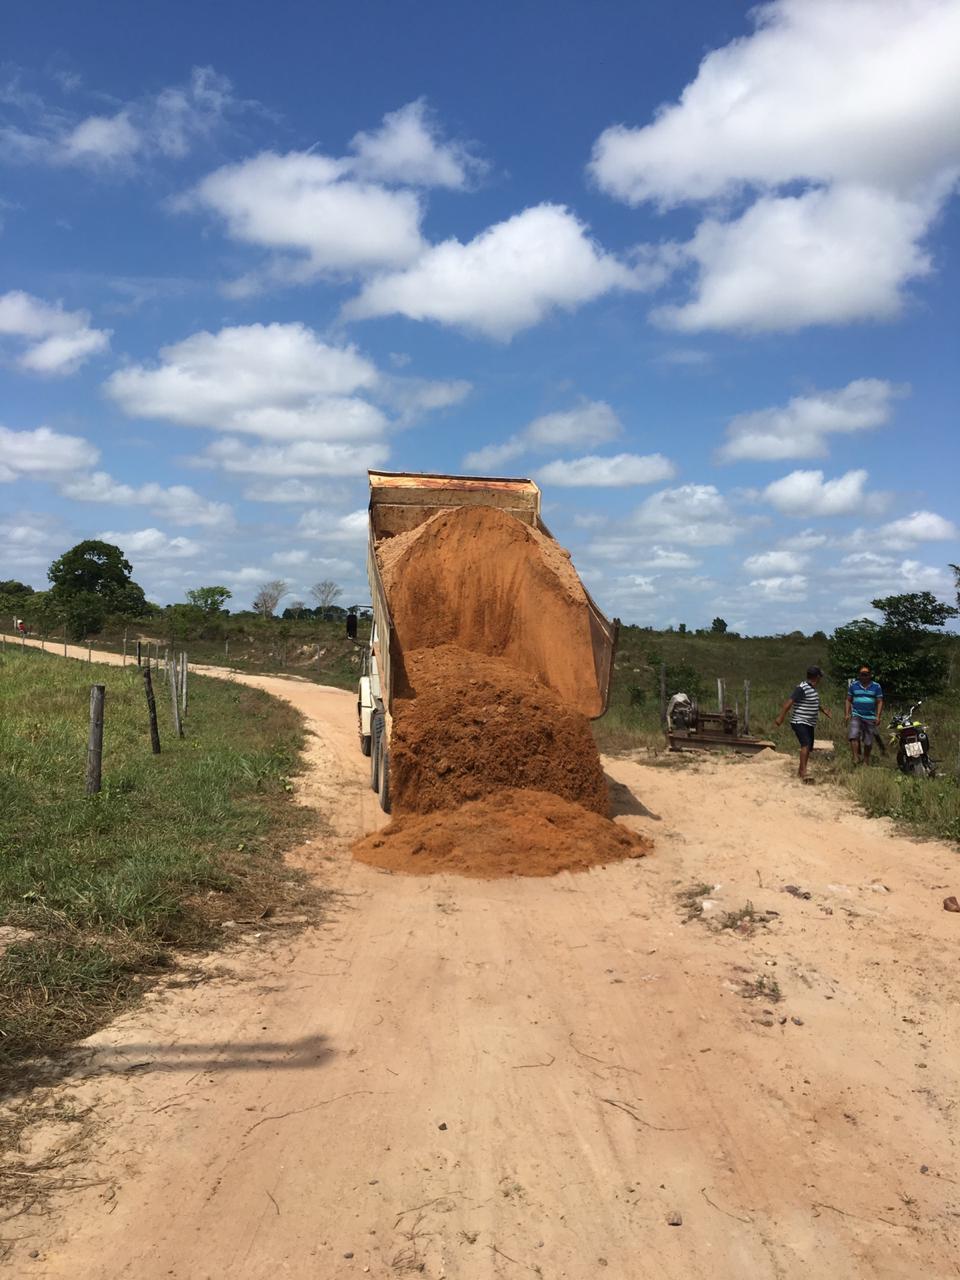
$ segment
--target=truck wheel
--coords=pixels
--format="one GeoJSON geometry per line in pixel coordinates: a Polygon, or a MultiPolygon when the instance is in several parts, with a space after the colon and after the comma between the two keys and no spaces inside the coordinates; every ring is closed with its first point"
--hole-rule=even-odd
{"type": "Polygon", "coordinates": [[[372,791],[379,792],[380,742],[383,729],[383,718],[380,712],[375,712],[371,721],[371,750],[370,754],[371,768],[371,779],[370,783],[372,791]]]}
{"type": "Polygon", "coordinates": [[[380,760],[379,765],[378,791],[380,806],[385,813],[389,814],[391,810],[391,805],[389,781],[389,753],[382,735],[379,741],[380,760]]]}

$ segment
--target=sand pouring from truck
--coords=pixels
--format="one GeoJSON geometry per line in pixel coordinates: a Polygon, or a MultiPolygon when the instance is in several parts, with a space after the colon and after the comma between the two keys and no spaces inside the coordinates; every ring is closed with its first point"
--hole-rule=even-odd
{"type": "MultiPolygon", "coordinates": [[[[568,557],[541,520],[541,489],[530,479],[370,471],[368,570],[373,610],[372,632],[358,688],[358,715],[361,750],[371,758],[371,784],[384,810],[390,812],[390,746],[395,700],[414,693],[403,655],[435,646],[456,645],[469,654],[504,660],[528,676],[532,687],[544,685],[571,709],[591,719],[607,710],[619,621],[607,619],[586,591],[568,557]]],[[[471,677],[468,657],[462,674],[465,685],[471,677]]]]}

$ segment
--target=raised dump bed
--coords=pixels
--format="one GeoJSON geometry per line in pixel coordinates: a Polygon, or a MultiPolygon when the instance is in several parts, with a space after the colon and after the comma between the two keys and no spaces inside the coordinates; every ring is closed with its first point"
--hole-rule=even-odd
{"type": "Polygon", "coordinates": [[[581,583],[568,557],[542,521],[540,488],[530,479],[379,472],[370,472],[368,568],[373,608],[370,648],[359,690],[358,705],[361,746],[372,758],[372,782],[389,806],[388,758],[396,699],[412,696],[405,655],[451,645],[463,652],[464,686],[470,681],[470,654],[502,660],[531,678],[531,690],[544,686],[573,714],[594,718],[604,714],[609,698],[618,623],[606,618],[581,583]]]}

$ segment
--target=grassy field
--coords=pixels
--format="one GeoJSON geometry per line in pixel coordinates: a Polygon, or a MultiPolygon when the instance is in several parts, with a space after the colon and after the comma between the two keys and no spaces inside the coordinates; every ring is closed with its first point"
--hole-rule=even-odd
{"type": "MultiPolygon", "coordinates": [[[[725,679],[727,705],[744,704],[743,681],[750,679],[751,732],[772,740],[780,751],[796,752],[796,742],[788,724],[777,730],[772,721],[809,664],[827,665],[827,640],[792,636],[762,638],[652,632],[625,626],[621,631],[609,713],[594,725],[600,749],[613,753],[643,747],[656,751],[667,750],[659,723],[659,663],[665,661],[668,667],[668,695],[677,691],[700,692],[703,705],[711,711],[717,708],[717,677],[725,679]]],[[[871,816],[889,816],[914,832],[960,842],[960,638],[953,638],[952,682],[944,694],[924,704],[923,713],[929,726],[933,755],[939,763],[938,779],[918,780],[902,776],[895,768],[893,751],[874,752],[874,766],[854,769],[846,743],[843,710],[846,688],[825,680],[821,688],[823,705],[834,713],[832,721],[822,717],[816,735],[834,741],[834,756],[815,755],[812,768],[815,777],[846,787],[871,816]]],[[[887,704],[885,721],[900,704],[887,704]]]]}
{"type": "MultiPolygon", "coordinates": [[[[260,619],[229,617],[217,621],[211,630],[219,634],[204,637],[196,635],[185,638],[169,632],[162,619],[108,625],[103,632],[89,639],[93,649],[122,654],[125,634],[127,653],[134,657],[138,638],[144,646],[143,652],[164,654],[165,650],[187,651],[191,664],[208,665],[266,674],[295,674],[341,688],[356,688],[362,656],[369,634],[369,622],[361,618],[357,643],[347,639],[343,621],[260,619]]],[[[52,652],[62,651],[63,637],[61,633],[45,637],[45,643],[52,652]]],[[[31,638],[40,638],[39,632],[31,632],[31,638]]]]}
{"type": "Polygon", "coordinates": [[[298,770],[303,731],[296,711],[258,691],[219,680],[194,678],[184,740],[172,736],[169,696],[159,674],[157,693],[162,753],[151,755],[143,682],[137,669],[91,665],[9,646],[0,657],[0,924],[21,930],[0,957],[0,1077],[23,1057],[63,1046],[99,1026],[138,989],[143,973],[169,964],[172,949],[210,945],[223,935],[222,922],[258,916],[265,908],[303,899],[304,887],[283,864],[279,854],[313,818],[292,800],[290,776],[298,770]],[[82,793],[91,682],[106,684],[103,791],[88,798],[82,793]]]}

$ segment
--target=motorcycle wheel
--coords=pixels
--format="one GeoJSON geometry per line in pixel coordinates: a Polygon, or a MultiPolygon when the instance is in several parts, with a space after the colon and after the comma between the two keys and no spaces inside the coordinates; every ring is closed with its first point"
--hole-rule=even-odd
{"type": "Polygon", "coordinates": [[[910,770],[911,775],[915,777],[926,777],[930,775],[930,770],[928,765],[922,760],[912,760],[912,766],[910,770]]]}

